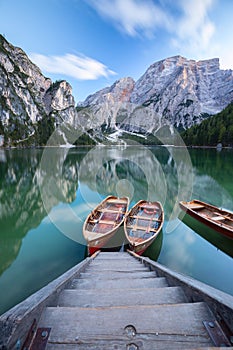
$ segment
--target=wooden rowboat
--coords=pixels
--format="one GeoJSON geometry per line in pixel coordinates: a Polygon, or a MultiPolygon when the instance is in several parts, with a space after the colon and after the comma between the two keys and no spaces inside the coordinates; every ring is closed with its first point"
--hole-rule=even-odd
{"type": "Polygon", "coordinates": [[[233,213],[229,212],[230,211],[220,209],[217,207],[201,201],[195,199],[189,202],[181,201],[179,204],[182,210],[183,210],[188,214],[209,227],[222,234],[229,238],[233,239],[233,213]]]}
{"type": "Polygon", "coordinates": [[[124,229],[127,240],[128,240],[130,249],[136,253],[140,255],[149,247],[159,234],[162,228],[164,220],[164,212],[162,206],[160,202],[150,202],[143,200],[141,200],[135,204],[127,214],[124,221],[124,229]]]}
{"type": "Polygon", "coordinates": [[[115,196],[108,196],[88,215],[84,223],[83,228],[83,235],[87,242],[88,246],[89,254],[92,254],[98,250],[104,247],[106,244],[114,235],[123,222],[126,213],[128,209],[129,199],[126,197],[119,198],[115,196]]]}

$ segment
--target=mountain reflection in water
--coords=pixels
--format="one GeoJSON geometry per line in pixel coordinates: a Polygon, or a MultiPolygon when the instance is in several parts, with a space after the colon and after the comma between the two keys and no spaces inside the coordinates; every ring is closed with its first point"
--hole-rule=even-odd
{"type": "Polygon", "coordinates": [[[82,233],[82,226],[87,214],[107,195],[129,195],[132,205],[141,199],[158,200],[163,204],[165,213],[165,225],[159,238],[144,254],[176,270],[190,275],[223,290],[233,294],[233,284],[229,275],[233,263],[229,251],[219,251],[217,245],[195,232],[195,227],[188,227],[182,221],[183,215],[178,206],[179,200],[200,199],[233,211],[233,186],[230,175],[233,169],[232,151],[223,150],[219,153],[214,150],[190,149],[190,159],[185,156],[183,148],[161,147],[146,147],[134,145],[126,148],[101,146],[93,148],[78,148],[66,149],[58,148],[27,150],[1,150],[0,155],[0,297],[1,304],[0,313],[21,300],[84,258],[86,249],[82,233]],[[205,264],[208,255],[209,265],[205,264]],[[217,272],[213,275],[214,267],[217,272]],[[177,217],[181,214],[181,220],[177,217]]]}

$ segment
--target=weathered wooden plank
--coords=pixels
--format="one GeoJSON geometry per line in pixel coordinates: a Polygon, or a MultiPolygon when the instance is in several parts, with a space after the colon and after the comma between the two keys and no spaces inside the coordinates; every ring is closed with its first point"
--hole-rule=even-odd
{"type": "MultiPolygon", "coordinates": [[[[118,270],[125,271],[133,271],[137,270],[146,271],[150,271],[150,269],[148,269],[148,267],[138,265],[124,264],[109,264],[104,265],[105,264],[101,265],[92,265],[87,269],[90,270],[96,270],[100,271],[105,270],[115,270],[120,271],[118,270]]],[[[88,272],[90,271],[86,271],[84,272],[88,272]]]]}
{"type": "Polygon", "coordinates": [[[104,259],[100,258],[102,259],[95,259],[95,261],[93,261],[93,264],[108,264],[110,262],[116,263],[127,264],[127,263],[136,265],[141,266],[145,265],[139,262],[135,259],[134,260],[126,258],[102,258],[104,259]]]}
{"type": "Polygon", "coordinates": [[[216,289],[202,282],[196,280],[188,276],[183,275],[177,272],[173,271],[157,262],[153,261],[147,257],[139,256],[133,252],[129,252],[134,256],[137,256],[138,259],[143,262],[151,268],[154,268],[159,276],[165,276],[167,279],[170,286],[174,286],[175,285],[183,287],[185,293],[189,298],[189,300],[196,301],[205,301],[218,318],[220,314],[221,317],[230,329],[233,330],[233,296],[216,289]]]}
{"type": "Polygon", "coordinates": [[[111,260],[116,260],[120,261],[122,260],[126,260],[134,262],[140,262],[137,259],[126,252],[110,252],[100,252],[98,256],[96,257],[95,257],[94,261],[98,261],[111,260]]]}
{"type": "Polygon", "coordinates": [[[127,265],[120,265],[116,264],[115,266],[113,265],[105,266],[99,267],[101,266],[95,266],[93,265],[89,267],[84,271],[87,272],[93,272],[112,271],[127,271],[131,272],[138,271],[152,271],[146,267],[135,266],[127,265]]]}
{"type": "Polygon", "coordinates": [[[89,272],[94,273],[94,272],[101,273],[111,272],[118,271],[124,272],[123,271],[131,273],[131,272],[144,271],[149,271],[151,270],[146,267],[141,266],[137,267],[131,267],[126,265],[123,267],[117,265],[114,267],[101,267],[103,268],[92,266],[88,267],[85,271],[85,272],[89,272]]]}
{"type": "MultiPolygon", "coordinates": [[[[129,341],[111,340],[109,339],[105,341],[96,340],[90,341],[91,340],[81,343],[81,341],[77,341],[77,344],[56,344],[52,343],[47,345],[46,350],[107,350],[115,350],[130,349],[130,344],[134,344],[138,347],[132,347],[132,349],[145,350],[154,350],[152,349],[161,350],[169,349],[176,350],[190,349],[195,350],[221,350],[224,348],[207,346],[206,343],[201,344],[201,347],[195,344],[186,342],[188,341],[179,340],[173,340],[173,343],[166,341],[162,340],[162,341],[158,340],[157,338],[145,341],[139,338],[140,339],[129,341]]],[[[228,347],[229,350],[233,350],[233,347],[228,347]]]]}
{"type": "Polygon", "coordinates": [[[117,253],[111,252],[101,252],[98,257],[98,260],[109,259],[115,259],[119,260],[123,259],[132,260],[130,261],[135,260],[135,258],[131,256],[126,252],[115,252],[117,253]]]}
{"type": "MultiPolygon", "coordinates": [[[[96,268],[93,266],[89,268],[85,269],[85,272],[92,273],[93,275],[96,274],[109,274],[115,272],[119,272],[128,274],[136,272],[148,272],[151,270],[146,267],[138,267],[136,268],[132,267],[128,267],[120,268],[116,266],[115,268],[96,268]]],[[[154,272],[156,273],[155,270],[154,272]]]]}
{"type": "Polygon", "coordinates": [[[142,265],[142,263],[141,263],[134,258],[133,258],[129,256],[117,257],[112,257],[108,256],[110,257],[101,257],[97,259],[96,259],[92,262],[100,262],[102,263],[111,261],[118,262],[123,262],[125,263],[129,262],[136,263],[142,265]]]}
{"type": "Polygon", "coordinates": [[[121,289],[128,288],[143,288],[141,287],[150,288],[166,287],[168,286],[165,278],[150,278],[142,279],[135,278],[131,279],[127,279],[109,280],[93,280],[75,279],[73,280],[71,288],[74,289],[110,289],[119,288],[117,289],[123,288],[121,289]]]}
{"type": "MultiPolygon", "coordinates": [[[[72,286],[78,289],[65,289],[60,295],[58,302],[58,307],[47,307],[42,315],[39,326],[52,327],[52,330],[47,348],[57,350],[81,349],[85,350],[90,349],[96,350],[137,349],[196,349],[210,346],[212,343],[202,321],[214,321],[214,317],[205,304],[201,303],[183,304],[187,301],[180,287],[167,287],[167,279],[160,276],[168,276],[169,285],[175,285],[173,281],[177,281],[176,274],[167,274],[167,269],[158,265],[149,263],[149,259],[140,257],[142,261],[151,266],[159,271],[160,278],[149,276],[155,275],[151,270],[134,258],[127,259],[126,253],[101,253],[91,261],[88,269],[80,276],[81,269],[76,276],[72,286]],[[136,336],[128,334],[125,329],[127,325],[133,325],[136,329],[136,336]],[[129,345],[134,343],[136,348],[129,345]]],[[[27,327],[28,319],[24,318],[25,322],[23,330],[27,327]]],[[[55,295],[61,291],[60,286],[55,295]]],[[[15,318],[15,322],[23,320],[15,318]]],[[[180,284],[186,288],[185,283],[180,284]]],[[[189,289],[193,289],[192,283],[189,289]]]]}
{"type": "Polygon", "coordinates": [[[136,260],[134,259],[136,258],[131,255],[127,253],[129,252],[100,252],[98,258],[99,259],[104,259],[104,258],[108,259],[108,258],[110,259],[115,258],[119,259],[120,258],[130,258],[132,260],[136,260]]]}
{"type": "Polygon", "coordinates": [[[126,262],[123,260],[116,261],[118,260],[103,259],[105,260],[99,261],[100,260],[92,261],[93,262],[89,265],[94,266],[99,266],[97,267],[106,266],[114,266],[115,268],[115,265],[121,266],[125,266],[126,265],[138,267],[142,266],[145,267],[145,265],[140,263],[141,262],[133,261],[128,261],[126,262]]]}
{"type": "Polygon", "coordinates": [[[84,272],[80,274],[79,278],[82,279],[92,279],[90,280],[99,279],[110,280],[114,279],[123,278],[149,278],[156,277],[156,273],[153,271],[129,271],[131,272],[123,271],[106,271],[105,273],[101,272],[93,272],[95,273],[88,272],[84,272]]]}
{"type": "Polygon", "coordinates": [[[116,289],[109,290],[105,291],[101,291],[101,296],[94,290],[73,290],[67,289],[63,291],[60,295],[58,302],[58,306],[79,307],[96,307],[136,305],[146,305],[167,304],[184,303],[187,301],[182,289],[178,287],[167,287],[163,288],[152,288],[130,289],[124,289],[124,291],[116,289]]]}
{"type": "Polygon", "coordinates": [[[135,257],[131,256],[127,253],[128,254],[127,256],[123,255],[117,256],[118,255],[112,256],[102,256],[98,257],[98,256],[93,259],[93,262],[97,262],[99,261],[103,262],[114,261],[128,261],[134,263],[143,264],[142,262],[135,257]]]}
{"type": "Polygon", "coordinates": [[[96,271],[112,270],[113,272],[114,270],[121,271],[133,271],[138,270],[145,271],[149,271],[151,270],[147,267],[138,265],[124,264],[107,264],[105,265],[91,265],[86,271],[86,272],[90,272],[91,270],[96,271]]]}
{"type": "Polygon", "coordinates": [[[10,349],[13,348],[18,339],[23,343],[34,320],[39,320],[41,313],[45,306],[50,305],[55,305],[59,295],[60,291],[64,289],[70,282],[76,276],[87,266],[98,253],[97,253],[91,257],[93,258],[88,258],[83,261],[75,266],[53,281],[46,286],[30,296],[22,302],[18,304],[14,307],[5,313],[0,317],[0,347],[3,346],[10,349]]]}
{"type": "Polygon", "coordinates": [[[52,328],[49,339],[50,342],[69,343],[74,343],[75,339],[79,339],[79,341],[91,339],[109,339],[129,340],[130,334],[126,330],[126,326],[132,325],[136,331],[135,341],[137,336],[141,337],[144,336],[148,340],[156,337],[156,340],[169,341],[171,345],[175,341],[180,341],[195,344],[196,348],[200,344],[213,345],[202,323],[203,320],[214,321],[214,318],[205,303],[184,304],[147,306],[136,306],[102,308],[71,308],[67,307],[47,308],[43,314],[40,321],[40,326],[45,325],[52,328]]]}

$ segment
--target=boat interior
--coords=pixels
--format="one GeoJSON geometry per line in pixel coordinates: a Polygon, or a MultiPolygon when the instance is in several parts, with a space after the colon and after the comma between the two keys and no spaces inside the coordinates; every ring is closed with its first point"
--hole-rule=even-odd
{"type": "Polygon", "coordinates": [[[132,241],[139,242],[145,240],[153,236],[158,230],[161,224],[162,220],[162,212],[160,207],[156,205],[149,205],[141,204],[133,209],[127,219],[126,224],[128,235],[132,241]]]}
{"type": "Polygon", "coordinates": [[[208,220],[221,223],[222,224],[233,227],[233,214],[223,210],[217,210],[219,209],[208,205],[202,205],[202,204],[198,202],[193,201],[189,203],[187,203],[187,207],[192,210],[196,212],[200,215],[204,217],[208,220]]]}
{"type": "Polygon", "coordinates": [[[111,199],[106,202],[93,212],[87,224],[86,230],[92,232],[105,234],[107,232],[112,230],[120,224],[123,219],[127,209],[127,201],[121,201],[113,199],[111,199]]]}

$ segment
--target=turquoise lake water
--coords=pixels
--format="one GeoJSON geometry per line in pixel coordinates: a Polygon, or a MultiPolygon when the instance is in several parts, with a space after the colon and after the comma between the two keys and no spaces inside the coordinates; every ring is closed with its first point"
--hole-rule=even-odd
{"type": "MultiPolygon", "coordinates": [[[[229,240],[197,223],[194,219],[185,218],[178,205],[179,200],[200,199],[233,211],[233,150],[223,149],[220,153],[214,149],[190,149],[167,147],[145,147],[136,145],[127,147],[115,147],[99,146],[92,149],[88,148],[16,150],[0,150],[0,313],[2,313],[82,260],[86,257],[86,247],[82,232],[82,226],[87,214],[107,195],[129,195],[132,205],[140,199],[160,200],[165,209],[165,222],[162,233],[145,254],[174,270],[188,275],[233,295],[233,240],[229,240]]],[[[122,234],[122,245],[125,238],[122,234]]]]}

